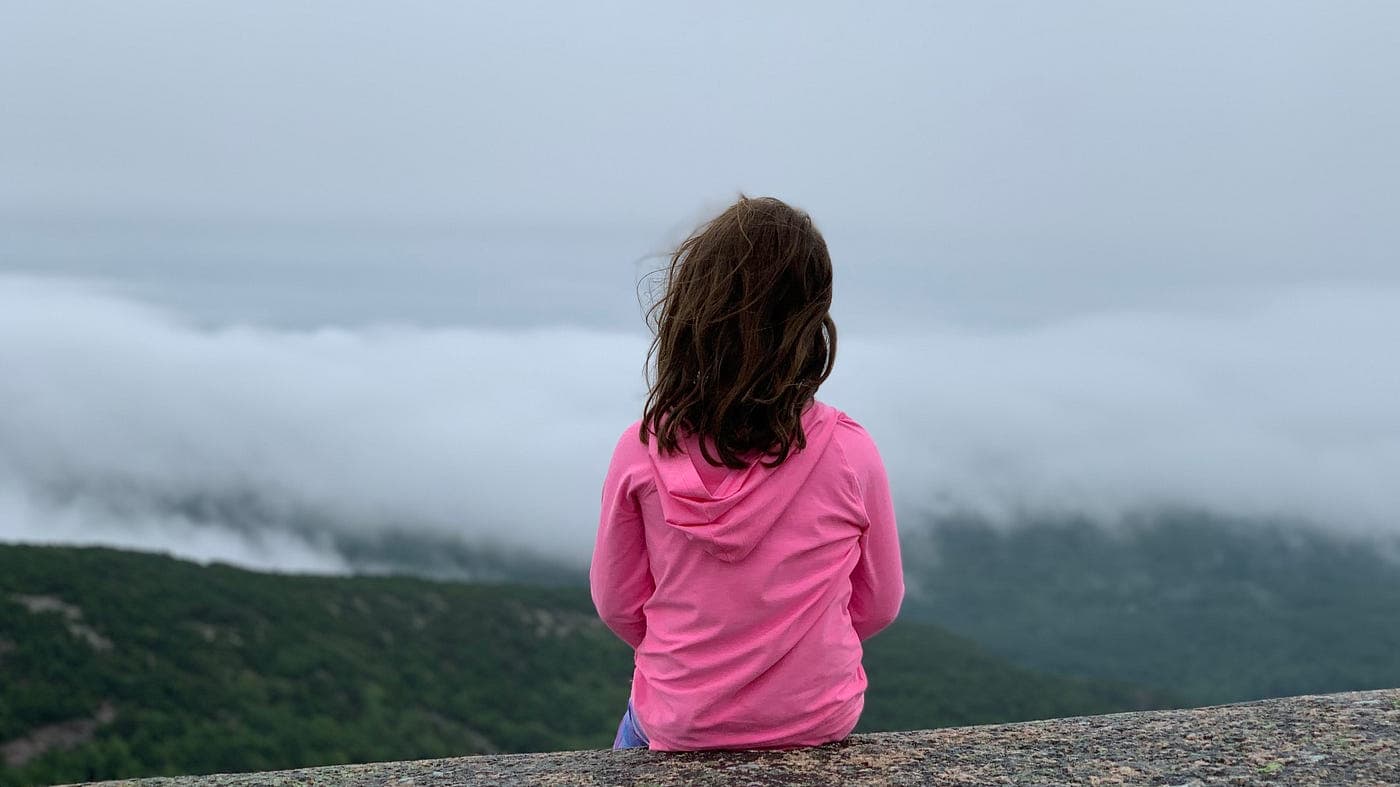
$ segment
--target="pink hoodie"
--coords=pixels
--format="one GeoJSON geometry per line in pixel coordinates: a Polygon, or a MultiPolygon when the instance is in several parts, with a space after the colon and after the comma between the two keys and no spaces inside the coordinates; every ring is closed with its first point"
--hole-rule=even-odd
{"type": "Polygon", "coordinates": [[[600,524],[590,571],[591,594],[602,620],[636,651],[631,702],[652,750],[771,748],[817,745],[847,737],[862,712],[867,679],[861,664],[862,642],[896,618],[904,592],[895,520],[884,465],[868,432],[842,412],[816,400],[802,414],[807,446],[773,469],[754,463],[742,471],[709,465],[700,454],[696,437],[683,439],[681,454],[660,455],[654,438],[645,446],[638,439],[639,422],[629,426],[618,442],[604,483],[600,524]]]}

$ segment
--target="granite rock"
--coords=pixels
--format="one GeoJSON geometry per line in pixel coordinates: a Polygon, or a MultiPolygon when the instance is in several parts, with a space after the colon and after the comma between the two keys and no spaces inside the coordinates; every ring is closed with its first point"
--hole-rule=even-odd
{"type": "Polygon", "coordinates": [[[843,742],[802,750],[667,753],[644,751],[590,751],[469,757],[312,768],[275,772],[162,778],[104,783],[150,787],[317,787],[324,785],[389,785],[397,787],[516,784],[587,785],[1027,785],[1400,784],[1400,688],[1276,699],[1191,709],[1126,713],[1004,724],[853,736],[843,742]]]}

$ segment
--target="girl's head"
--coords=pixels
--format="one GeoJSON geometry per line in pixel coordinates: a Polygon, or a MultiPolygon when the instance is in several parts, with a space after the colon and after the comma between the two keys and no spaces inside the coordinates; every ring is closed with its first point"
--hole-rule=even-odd
{"type": "Polygon", "coordinates": [[[743,454],[758,452],[775,457],[764,464],[777,465],[806,444],[800,420],[804,408],[831,372],[836,350],[836,327],[829,314],[832,297],[832,268],[826,244],[808,215],[775,198],[742,198],[688,237],[671,256],[664,293],[647,314],[655,335],[647,357],[656,366],[643,416],[641,439],[646,442],[651,431],[664,451],[677,451],[680,431],[697,434],[706,461],[738,468],[747,466],[743,454]]]}

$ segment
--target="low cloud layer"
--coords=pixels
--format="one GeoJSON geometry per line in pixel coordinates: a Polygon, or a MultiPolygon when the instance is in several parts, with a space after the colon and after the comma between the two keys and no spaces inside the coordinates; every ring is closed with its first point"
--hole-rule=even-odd
{"type": "MultiPolygon", "coordinates": [[[[348,564],[330,545],[333,535],[416,532],[515,547],[579,563],[592,545],[600,481],[618,434],[641,411],[644,335],[573,329],[516,330],[378,327],[297,331],[235,325],[211,330],[87,283],[0,275],[0,541],[115,544],[283,570],[343,572],[348,564]]],[[[883,450],[906,527],[958,510],[1006,522],[1028,512],[1082,512],[1108,520],[1140,506],[1188,504],[1235,515],[1291,518],[1343,533],[1400,535],[1400,366],[1390,345],[1400,332],[1400,288],[1313,287],[1269,290],[1220,311],[1093,313],[1031,330],[988,332],[942,329],[868,339],[843,335],[836,373],[820,395],[866,424],[883,450]]]]}

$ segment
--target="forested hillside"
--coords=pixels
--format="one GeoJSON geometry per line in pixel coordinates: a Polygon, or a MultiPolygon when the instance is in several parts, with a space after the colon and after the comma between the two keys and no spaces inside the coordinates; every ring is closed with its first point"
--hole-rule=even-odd
{"type": "Polygon", "coordinates": [[[1346,538],[1295,525],[1244,521],[1192,511],[1163,511],[1105,529],[1081,519],[1044,520],[1009,529],[989,528],[975,521],[941,521],[937,527],[905,527],[905,568],[918,592],[906,600],[904,616],[948,627],[1017,662],[1038,669],[1169,688],[1199,705],[1266,697],[1400,686],[1400,544],[1376,539],[1346,538]]]}
{"type": "MultiPolygon", "coordinates": [[[[469,584],[394,577],[308,577],[261,574],[218,565],[205,567],[160,556],[93,548],[0,546],[0,751],[0,785],[34,784],[142,775],[258,770],[320,764],[482,753],[600,747],[609,745],[629,689],[630,651],[597,622],[584,588],[469,584]]],[[[1012,666],[968,641],[931,626],[903,622],[871,641],[866,662],[872,685],[862,729],[912,728],[1105,712],[1174,704],[1171,697],[1121,685],[1055,677],[1012,666]]]]}

